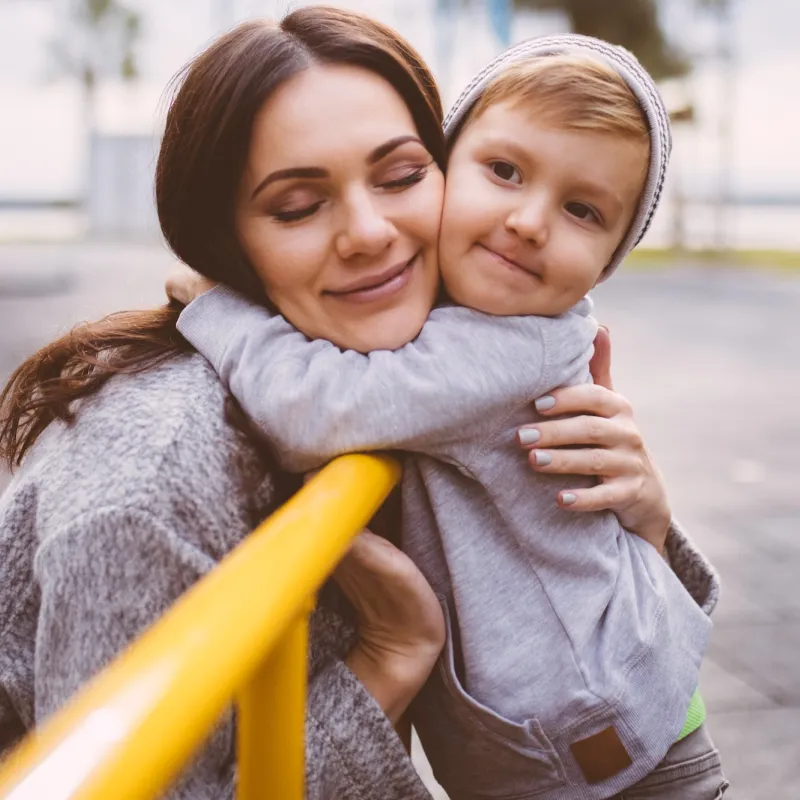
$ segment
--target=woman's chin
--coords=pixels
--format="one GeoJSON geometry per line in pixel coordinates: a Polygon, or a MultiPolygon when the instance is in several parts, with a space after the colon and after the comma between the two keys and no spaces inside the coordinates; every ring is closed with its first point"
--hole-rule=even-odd
{"type": "Polygon", "coordinates": [[[374,351],[387,350],[392,351],[400,349],[418,336],[427,317],[427,313],[416,315],[409,313],[407,309],[402,312],[380,315],[373,320],[356,330],[349,331],[345,336],[341,337],[343,341],[335,342],[341,349],[351,349],[364,354],[374,351]]]}

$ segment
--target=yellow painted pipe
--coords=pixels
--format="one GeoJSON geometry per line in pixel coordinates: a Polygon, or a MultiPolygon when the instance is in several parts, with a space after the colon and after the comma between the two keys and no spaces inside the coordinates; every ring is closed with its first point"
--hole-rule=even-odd
{"type": "Polygon", "coordinates": [[[304,800],[304,735],[307,664],[308,623],[306,614],[302,614],[290,627],[238,696],[237,800],[304,800]]]}
{"type": "Polygon", "coordinates": [[[350,454],[334,461],[240,545],[220,565],[182,597],[169,612],[12,755],[0,773],[0,799],[9,800],[129,800],[151,798],[168,786],[203,740],[235,693],[248,682],[341,558],[353,537],[364,527],[399,478],[399,468],[390,458],[350,454]]]}

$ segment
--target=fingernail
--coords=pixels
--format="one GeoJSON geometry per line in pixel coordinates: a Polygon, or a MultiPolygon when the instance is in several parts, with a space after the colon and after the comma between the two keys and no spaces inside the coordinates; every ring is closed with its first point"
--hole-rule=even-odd
{"type": "Polygon", "coordinates": [[[541,437],[540,431],[534,428],[520,428],[518,431],[518,440],[521,445],[530,445],[536,443],[541,437]]]}
{"type": "Polygon", "coordinates": [[[573,493],[563,492],[561,495],[561,503],[564,505],[569,505],[573,504],[577,500],[577,496],[573,493]]]}
{"type": "Polygon", "coordinates": [[[534,457],[536,466],[546,466],[552,464],[552,456],[548,453],[540,451],[534,451],[534,457]]]}
{"type": "Polygon", "coordinates": [[[534,405],[538,411],[544,411],[552,409],[556,404],[555,398],[549,395],[545,395],[535,400],[534,405]]]}

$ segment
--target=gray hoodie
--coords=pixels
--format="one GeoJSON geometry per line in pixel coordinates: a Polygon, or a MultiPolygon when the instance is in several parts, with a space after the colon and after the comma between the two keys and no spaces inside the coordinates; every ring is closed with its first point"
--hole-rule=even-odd
{"type": "MultiPolygon", "coordinates": [[[[714,573],[702,563],[704,608],[700,607],[653,547],[622,529],[613,513],[578,514],[557,507],[558,490],[592,483],[589,479],[532,473],[514,438],[519,425],[538,421],[531,401],[557,387],[590,381],[588,366],[596,331],[588,298],[558,317],[493,317],[460,307],[435,308],[416,340],[395,352],[345,353],[325,340],[309,341],[280,317],[220,286],[192,303],[182,314],[178,330],[205,355],[271,444],[285,469],[304,472],[346,451],[401,450],[416,454],[407,460],[404,479],[404,546],[442,599],[451,630],[444,656],[416,707],[415,722],[439,781],[458,798],[525,797],[598,800],[616,794],[645,777],[663,758],[683,727],[710,630],[708,615],[717,593],[714,573]]],[[[501,67],[519,58],[577,49],[607,60],[631,83],[650,120],[653,158],[642,205],[607,274],[645,231],[657,203],[669,150],[669,129],[660,99],[647,75],[627,52],[579,37],[559,37],[514,47],[469,86],[448,119],[448,132],[456,131],[460,117],[501,67]]]]}

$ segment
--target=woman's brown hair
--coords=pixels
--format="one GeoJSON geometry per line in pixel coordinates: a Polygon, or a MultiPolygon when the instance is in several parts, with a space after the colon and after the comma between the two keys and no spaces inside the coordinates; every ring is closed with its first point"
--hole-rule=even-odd
{"type": "MultiPolygon", "coordinates": [[[[393,30],[363,15],[330,7],[314,6],[297,9],[278,22],[248,21],[219,38],[175,77],[176,90],[168,111],[156,169],[155,195],[161,229],[168,245],[179,259],[206,276],[267,304],[265,293],[237,238],[234,220],[235,195],[247,160],[254,117],[273,91],[295,75],[314,64],[341,64],[366,68],[387,80],[406,102],[425,147],[443,169],[445,159],[441,102],[433,77],[418,54],[393,30]]],[[[55,419],[72,421],[74,401],[94,393],[114,374],[139,372],[191,348],[175,329],[180,309],[171,304],[155,310],[123,312],[77,327],[21,363],[0,396],[0,458],[16,467],[44,429],[55,419]]]]}

